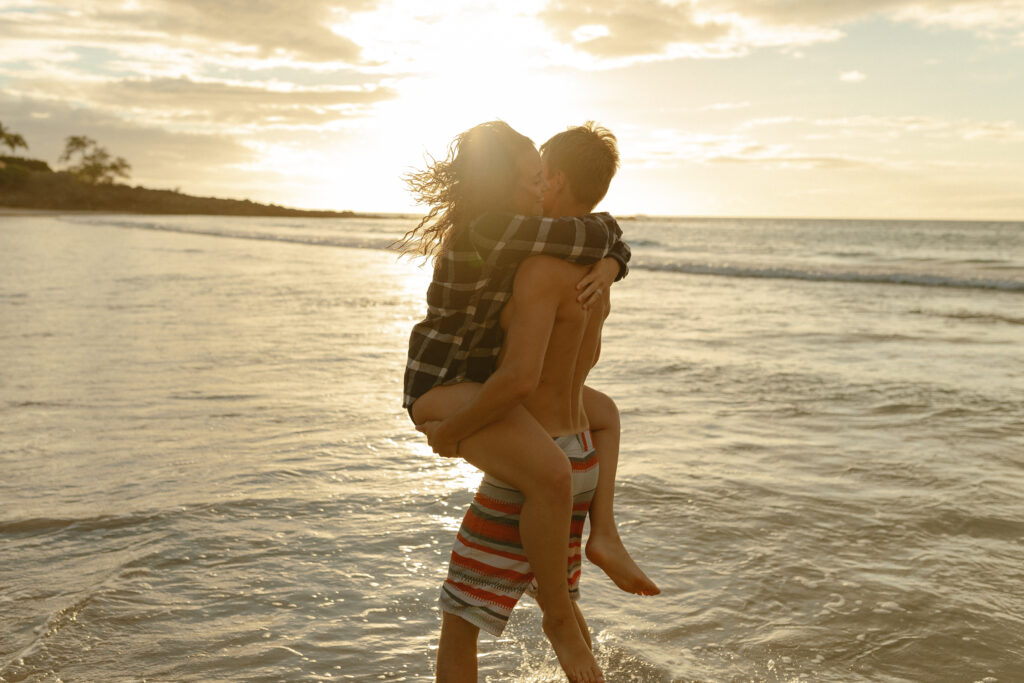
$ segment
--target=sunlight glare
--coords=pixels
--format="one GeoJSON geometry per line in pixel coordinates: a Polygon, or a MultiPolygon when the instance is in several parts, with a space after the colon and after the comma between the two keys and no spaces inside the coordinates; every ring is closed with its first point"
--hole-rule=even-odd
{"type": "Polygon", "coordinates": [[[565,76],[543,70],[548,66],[549,36],[534,14],[545,3],[475,3],[455,1],[426,4],[405,0],[396,0],[374,12],[357,15],[347,27],[348,34],[359,43],[364,35],[375,37],[365,56],[370,60],[391,61],[405,58],[406,75],[392,84],[400,96],[378,106],[375,130],[366,132],[380,137],[374,142],[383,166],[421,167],[424,152],[442,157],[452,137],[476,124],[500,118],[539,143],[572,121],[567,116],[576,90],[565,76]]]}
{"type": "Polygon", "coordinates": [[[391,0],[369,12],[355,13],[333,28],[361,45],[368,64],[388,64],[381,84],[393,90],[397,97],[370,105],[367,116],[341,117],[321,129],[329,131],[324,144],[305,154],[287,146],[260,150],[273,168],[305,175],[315,168],[320,177],[287,199],[302,206],[419,212],[401,180],[402,174],[425,167],[427,157],[443,158],[454,136],[482,122],[501,118],[539,145],[556,132],[600,115],[584,109],[581,95],[586,85],[561,70],[549,68],[556,57],[550,34],[536,15],[545,4],[542,0],[515,3],[450,1],[426,4],[412,0],[391,0]],[[353,157],[363,160],[358,167],[351,163],[353,157]]]}

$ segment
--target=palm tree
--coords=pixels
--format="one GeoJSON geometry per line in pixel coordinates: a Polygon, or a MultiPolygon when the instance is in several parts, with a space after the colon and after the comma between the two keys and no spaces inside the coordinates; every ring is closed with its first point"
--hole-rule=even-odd
{"type": "Polygon", "coordinates": [[[68,136],[66,140],[65,150],[60,157],[61,162],[70,163],[77,155],[79,159],[77,164],[69,166],[66,170],[85,182],[92,184],[110,184],[118,177],[129,178],[130,165],[124,158],[120,157],[113,158],[105,148],[99,146],[95,140],[86,136],[68,136]]]}
{"type": "Polygon", "coordinates": [[[12,153],[16,152],[17,148],[21,147],[27,150],[28,146],[23,136],[8,129],[0,121],[0,145],[9,147],[12,153]]]}

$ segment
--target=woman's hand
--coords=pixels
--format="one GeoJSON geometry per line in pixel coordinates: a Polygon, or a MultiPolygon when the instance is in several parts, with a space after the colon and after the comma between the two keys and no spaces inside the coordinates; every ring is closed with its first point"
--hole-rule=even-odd
{"type": "Polygon", "coordinates": [[[428,438],[428,443],[435,453],[443,457],[459,457],[459,442],[447,438],[441,421],[428,421],[416,426],[416,429],[424,434],[428,438]]]}
{"type": "Polygon", "coordinates": [[[618,261],[610,257],[605,257],[591,267],[589,271],[577,284],[576,289],[580,292],[576,300],[581,303],[585,310],[598,302],[605,291],[609,288],[619,273],[620,268],[618,261]]]}

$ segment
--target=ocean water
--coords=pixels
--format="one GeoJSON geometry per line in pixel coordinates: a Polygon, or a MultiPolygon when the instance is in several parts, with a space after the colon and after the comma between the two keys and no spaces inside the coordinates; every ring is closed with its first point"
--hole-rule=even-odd
{"type": "MultiPolygon", "coordinates": [[[[0,217],[0,674],[1,681],[430,680],[439,624],[436,597],[455,530],[480,476],[471,466],[434,457],[399,406],[408,328],[423,315],[427,271],[383,248],[412,221],[398,218],[331,220],[76,215],[0,217]]],[[[1024,223],[652,219],[622,222],[635,256],[631,275],[615,287],[601,361],[590,382],[618,400],[624,432],[616,506],[623,538],[664,594],[647,599],[622,594],[594,566],[584,563],[583,604],[609,681],[1024,681],[1024,223]]],[[[481,637],[481,681],[558,681],[560,677],[533,603],[520,606],[503,638],[481,637]]]]}

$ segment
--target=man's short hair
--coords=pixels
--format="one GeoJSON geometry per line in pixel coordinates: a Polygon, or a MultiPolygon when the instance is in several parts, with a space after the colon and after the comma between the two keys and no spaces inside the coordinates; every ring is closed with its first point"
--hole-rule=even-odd
{"type": "Polygon", "coordinates": [[[611,181],[620,165],[616,137],[608,130],[591,121],[587,121],[584,125],[570,128],[552,137],[539,148],[550,173],[561,171],[565,173],[571,191],[576,200],[591,207],[596,206],[606,194],[611,181]]]}

